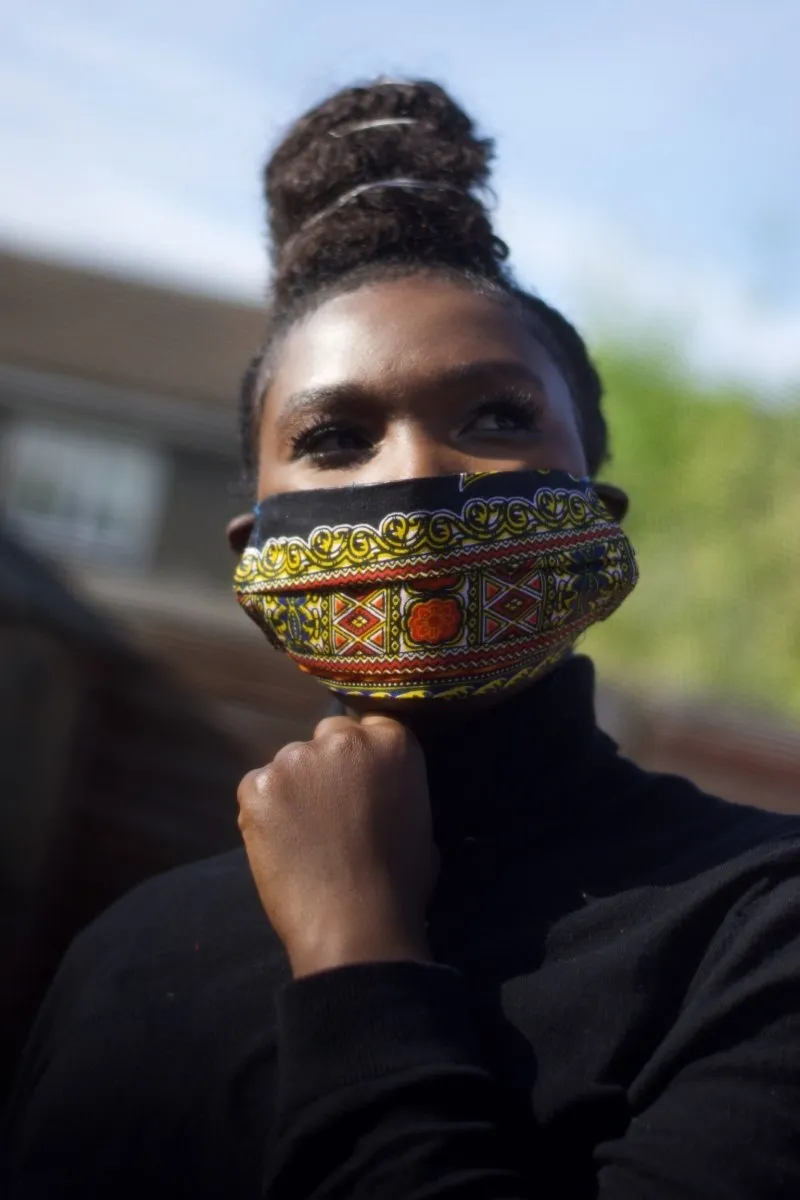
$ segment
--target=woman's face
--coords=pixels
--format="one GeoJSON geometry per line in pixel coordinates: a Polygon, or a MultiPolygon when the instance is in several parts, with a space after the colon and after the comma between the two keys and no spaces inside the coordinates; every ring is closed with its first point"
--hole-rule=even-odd
{"type": "MultiPolygon", "coordinates": [[[[331,299],[293,326],[278,349],[263,404],[258,443],[258,500],[280,493],[354,484],[366,485],[447,474],[551,468],[583,477],[588,471],[574,407],[564,376],[512,307],[449,282],[412,278],[369,285],[331,299]]],[[[239,552],[246,546],[253,515],[232,521],[228,532],[232,547],[239,552]]],[[[497,701],[460,702],[459,714],[497,701]]],[[[425,704],[424,721],[437,715],[436,701],[425,704]]],[[[453,704],[444,701],[443,710],[454,717],[453,704]]],[[[382,700],[381,709],[392,710],[394,704],[382,700]]]]}
{"type": "Polygon", "coordinates": [[[511,307],[448,282],[413,278],[369,285],[327,301],[291,329],[280,347],[263,407],[258,446],[258,499],[281,492],[469,472],[557,467],[580,477],[588,471],[573,403],[560,370],[511,307]]]}

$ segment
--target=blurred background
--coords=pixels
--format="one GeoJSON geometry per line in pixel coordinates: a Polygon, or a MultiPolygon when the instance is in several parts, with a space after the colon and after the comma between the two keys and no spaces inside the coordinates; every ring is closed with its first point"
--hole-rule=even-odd
{"type": "Polygon", "coordinates": [[[586,638],[601,674],[600,718],[629,754],[654,767],[679,772],[734,800],[800,811],[800,73],[800,9],[795,0],[615,0],[402,3],[242,0],[97,5],[89,0],[0,0],[0,928],[4,980],[0,1074],[7,1077],[44,987],[70,937],[113,899],[151,873],[237,844],[234,792],[242,773],[309,728],[324,704],[318,691],[272,652],[232,599],[224,523],[251,503],[240,482],[236,421],[238,377],[261,338],[266,262],[259,171],[270,145],[301,110],[343,84],[377,75],[431,76],[445,83],[498,141],[497,220],[520,277],[582,326],[604,370],[615,457],[604,475],[631,493],[630,531],[640,553],[643,582],[616,618],[586,638]]]}

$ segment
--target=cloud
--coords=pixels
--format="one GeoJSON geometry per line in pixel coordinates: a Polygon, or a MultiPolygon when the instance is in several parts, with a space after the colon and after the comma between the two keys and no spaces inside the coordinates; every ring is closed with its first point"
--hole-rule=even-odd
{"type": "Polygon", "coordinates": [[[266,257],[261,238],[262,218],[258,167],[274,123],[275,106],[265,89],[253,89],[214,65],[186,54],[179,44],[166,48],[134,34],[119,32],[51,9],[46,21],[9,21],[4,55],[0,50],[0,137],[5,159],[0,201],[0,236],[23,249],[172,280],[216,292],[263,296],[266,257]],[[250,187],[231,188],[230,180],[250,177],[250,187]]]}

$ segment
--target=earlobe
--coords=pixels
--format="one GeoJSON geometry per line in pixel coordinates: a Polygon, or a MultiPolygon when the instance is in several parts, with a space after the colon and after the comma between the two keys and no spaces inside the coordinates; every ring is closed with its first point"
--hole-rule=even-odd
{"type": "Polygon", "coordinates": [[[629,508],[629,499],[625,491],[610,484],[593,482],[594,489],[616,521],[622,522],[627,515],[629,508]]]}
{"type": "Polygon", "coordinates": [[[240,555],[246,547],[252,533],[255,518],[251,512],[234,517],[228,524],[226,528],[226,535],[230,548],[235,554],[240,555]]]}

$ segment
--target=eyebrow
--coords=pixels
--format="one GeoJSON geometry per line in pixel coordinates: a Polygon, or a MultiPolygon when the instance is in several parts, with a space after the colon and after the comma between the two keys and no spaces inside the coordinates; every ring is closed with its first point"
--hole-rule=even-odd
{"type": "Polygon", "coordinates": [[[283,402],[276,419],[276,427],[279,432],[291,427],[307,411],[324,411],[332,413],[347,406],[368,401],[370,394],[369,390],[360,385],[351,383],[314,386],[291,393],[283,402]]]}
{"type": "MultiPolygon", "coordinates": [[[[425,390],[450,389],[458,386],[487,387],[513,383],[531,386],[543,393],[545,389],[542,379],[522,363],[510,360],[477,360],[455,365],[437,373],[425,381],[425,390]]],[[[277,421],[279,427],[289,424],[303,411],[314,409],[334,410],[350,403],[364,403],[373,395],[372,390],[360,384],[343,382],[327,385],[312,386],[292,393],[283,401],[277,421]]]]}
{"type": "Polygon", "coordinates": [[[515,360],[478,360],[459,364],[440,373],[431,384],[446,387],[465,384],[476,385],[491,385],[500,382],[511,382],[532,384],[539,390],[544,390],[544,384],[541,378],[523,363],[515,360]]]}

